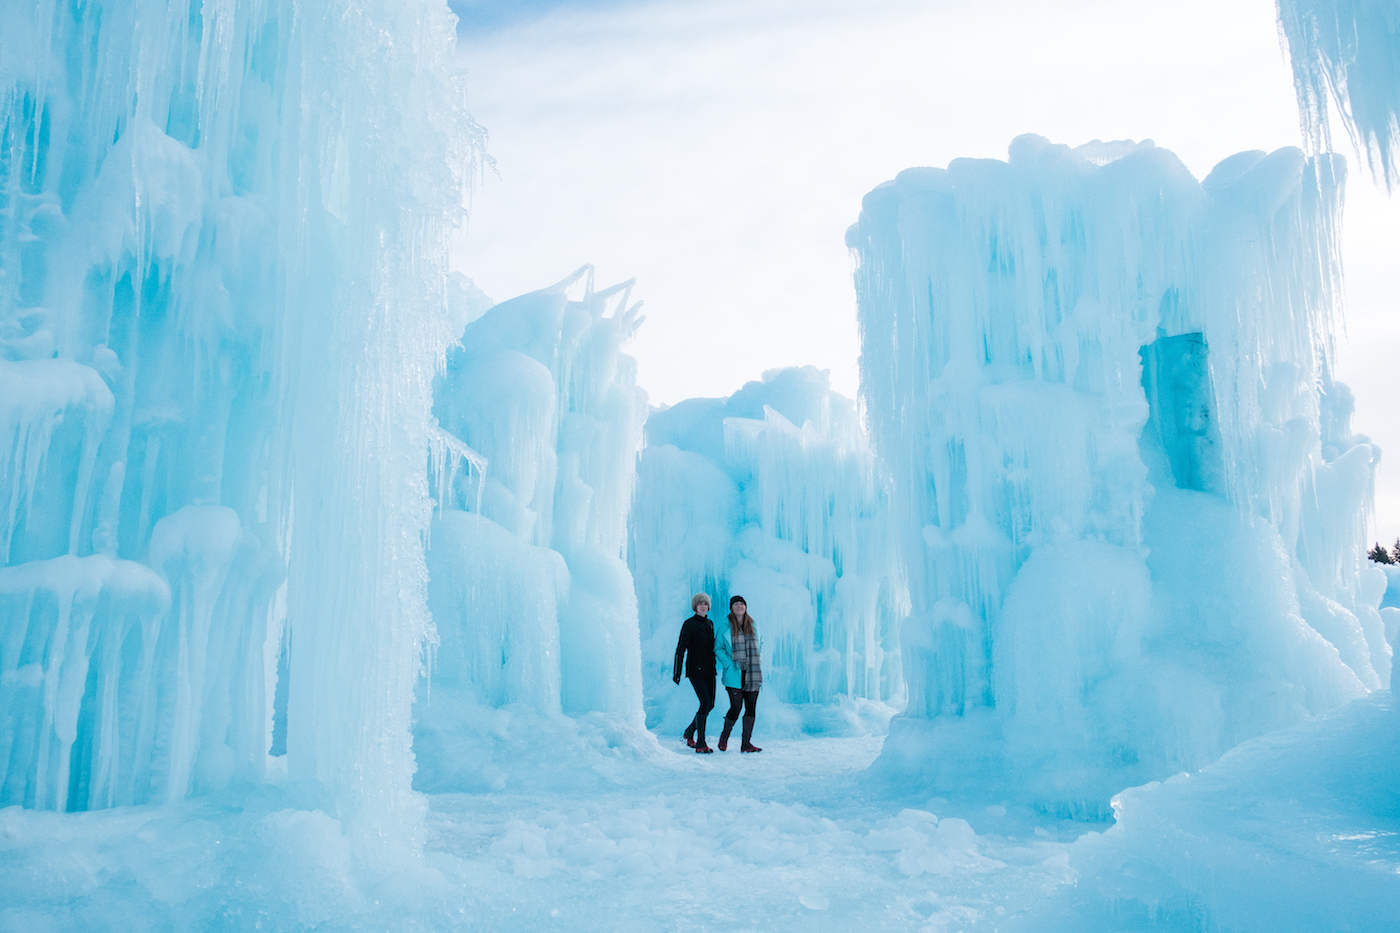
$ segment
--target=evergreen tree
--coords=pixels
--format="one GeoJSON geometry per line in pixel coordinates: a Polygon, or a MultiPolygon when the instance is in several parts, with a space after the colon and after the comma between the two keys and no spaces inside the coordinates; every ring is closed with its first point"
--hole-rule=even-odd
{"type": "MultiPolygon", "coordinates": [[[[1377,563],[1390,564],[1394,564],[1395,560],[1385,547],[1377,543],[1368,554],[1369,559],[1377,563]]],[[[1397,540],[1396,548],[1396,552],[1400,554],[1400,540],[1397,540]]]]}

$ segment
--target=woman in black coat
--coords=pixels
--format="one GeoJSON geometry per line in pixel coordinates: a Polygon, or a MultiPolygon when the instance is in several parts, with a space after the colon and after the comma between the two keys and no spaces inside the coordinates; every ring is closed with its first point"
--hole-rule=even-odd
{"type": "Polygon", "coordinates": [[[683,669],[699,699],[699,708],[694,718],[684,731],[684,739],[698,753],[710,753],[714,751],[706,744],[705,729],[707,715],[714,706],[716,670],[714,626],[707,617],[711,604],[708,595],[701,593],[692,597],[693,614],[682,626],[675,655],[673,682],[679,684],[683,669]]]}

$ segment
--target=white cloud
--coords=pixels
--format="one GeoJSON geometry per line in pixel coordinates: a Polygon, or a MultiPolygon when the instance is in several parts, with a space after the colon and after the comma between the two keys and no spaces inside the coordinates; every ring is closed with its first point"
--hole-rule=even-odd
{"type": "MultiPolygon", "coordinates": [[[[503,298],[547,284],[586,261],[597,264],[600,283],[636,276],[649,316],[634,346],[642,383],[656,403],[727,393],[773,366],[810,363],[831,370],[835,388],[854,395],[858,347],[849,261],[842,239],[866,191],[910,165],[942,165],[960,156],[1002,157],[1011,138],[1028,131],[1074,145],[1095,138],[1150,138],[1177,153],[1198,177],[1236,150],[1300,144],[1296,107],[1269,0],[1046,4],[1030,2],[939,3],[752,0],[697,3],[666,1],[603,8],[568,7],[477,39],[465,32],[460,45],[472,77],[470,106],[489,131],[500,174],[481,185],[457,263],[493,297],[503,298]]],[[[1400,421],[1385,402],[1386,363],[1400,348],[1390,296],[1400,291],[1393,255],[1400,212],[1358,174],[1353,178],[1347,233],[1351,307],[1339,374],[1358,391],[1357,429],[1400,452],[1400,421]]],[[[1380,487],[1382,533],[1400,533],[1400,466],[1383,463],[1380,487]]]]}

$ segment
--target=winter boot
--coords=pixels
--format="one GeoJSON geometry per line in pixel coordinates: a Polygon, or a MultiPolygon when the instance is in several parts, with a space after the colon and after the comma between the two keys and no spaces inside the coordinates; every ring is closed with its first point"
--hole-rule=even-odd
{"type": "Polygon", "coordinates": [[[728,741],[736,719],[730,718],[726,716],[724,720],[724,727],[718,742],[718,750],[722,752],[727,751],[728,741]]]}
{"type": "Polygon", "coordinates": [[[753,745],[750,741],[754,724],[755,717],[744,717],[743,722],[742,733],[741,752],[761,752],[762,749],[753,745]]]}
{"type": "Polygon", "coordinates": [[[689,748],[696,748],[696,743],[694,738],[695,728],[695,723],[693,719],[687,727],[683,734],[684,740],[689,748]]]}

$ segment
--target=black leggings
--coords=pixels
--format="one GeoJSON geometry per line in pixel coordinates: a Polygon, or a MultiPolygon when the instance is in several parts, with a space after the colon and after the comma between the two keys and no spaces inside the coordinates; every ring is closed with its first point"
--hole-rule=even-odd
{"type": "Polygon", "coordinates": [[[730,698],[730,708],[725,717],[728,720],[735,720],[739,718],[740,708],[744,707],[745,718],[754,718],[755,714],[758,691],[742,691],[736,688],[732,688],[725,686],[730,698]]]}
{"type": "Polygon", "coordinates": [[[689,727],[684,731],[687,737],[695,736],[699,745],[705,745],[705,728],[708,715],[713,708],[715,699],[715,682],[712,676],[708,678],[702,677],[700,679],[690,678],[690,681],[699,701],[699,708],[689,727]]]}

